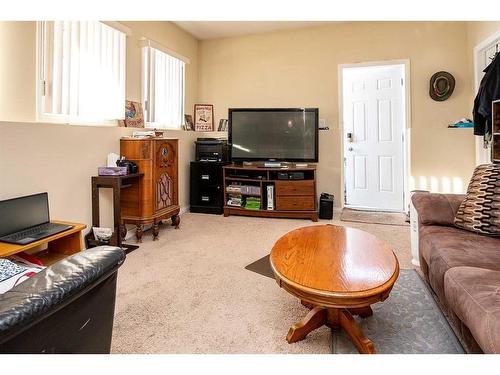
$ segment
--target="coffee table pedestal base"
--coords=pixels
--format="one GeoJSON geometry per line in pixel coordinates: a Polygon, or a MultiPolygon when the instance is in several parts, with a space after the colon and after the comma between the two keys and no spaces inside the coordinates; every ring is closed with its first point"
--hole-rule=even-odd
{"type": "Polygon", "coordinates": [[[350,338],[360,353],[365,354],[375,354],[375,348],[372,341],[366,338],[354,319],[352,314],[364,317],[371,316],[373,313],[370,306],[353,309],[343,309],[329,308],[317,306],[316,307],[302,300],[302,304],[307,307],[312,308],[305,318],[291,327],[287,335],[287,340],[290,344],[304,339],[307,334],[320,327],[326,325],[333,329],[343,329],[350,338]]]}

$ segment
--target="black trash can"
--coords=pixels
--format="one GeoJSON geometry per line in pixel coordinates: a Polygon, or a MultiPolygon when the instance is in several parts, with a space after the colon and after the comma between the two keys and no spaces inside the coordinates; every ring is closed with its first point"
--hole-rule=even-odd
{"type": "Polygon", "coordinates": [[[324,219],[331,220],[333,217],[333,213],[334,195],[326,193],[322,193],[320,197],[319,208],[319,217],[320,219],[324,219]]]}

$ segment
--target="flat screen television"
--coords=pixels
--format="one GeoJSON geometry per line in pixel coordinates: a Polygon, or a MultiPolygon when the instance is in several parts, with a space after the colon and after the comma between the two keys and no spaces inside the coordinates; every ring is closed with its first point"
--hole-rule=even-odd
{"type": "Polygon", "coordinates": [[[252,161],[265,161],[318,162],[318,108],[230,108],[228,116],[228,135],[231,151],[231,158],[233,162],[252,161]]]}

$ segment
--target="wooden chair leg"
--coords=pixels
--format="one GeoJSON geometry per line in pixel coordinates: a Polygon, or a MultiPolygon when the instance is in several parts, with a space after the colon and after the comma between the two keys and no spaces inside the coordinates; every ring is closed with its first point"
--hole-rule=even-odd
{"type": "Polygon", "coordinates": [[[326,323],[327,319],[327,309],[322,307],[315,307],[307,314],[305,318],[298,323],[294,324],[290,329],[287,335],[287,340],[289,344],[302,340],[306,337],[308,333],[322,326],[326,323]]]}

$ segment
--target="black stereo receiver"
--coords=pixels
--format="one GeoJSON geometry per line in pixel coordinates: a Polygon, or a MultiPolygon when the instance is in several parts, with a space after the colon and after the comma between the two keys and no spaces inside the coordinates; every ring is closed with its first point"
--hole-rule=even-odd
{"type": "Polygon", "coordinates": [[[229,161],[228,151],[228,147],[227,140],[223,139],[211,138],[199,138],[195,141],[196,147],[196,161],[218,162],[229,161]]]}
{"type": "Polygon", "coordinates": [[[280,180],[301,180],[305,179],[305,175],[304,172],[295,172],[291,171],[293,172],[278,172],[277,177],[280,180]]]}

